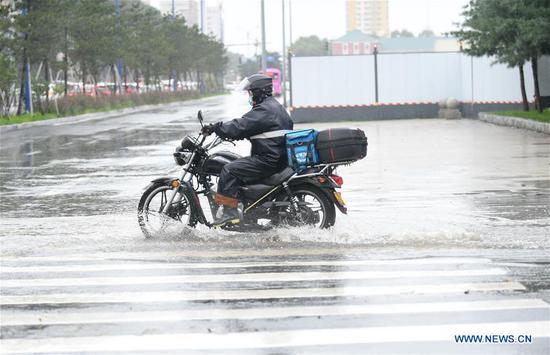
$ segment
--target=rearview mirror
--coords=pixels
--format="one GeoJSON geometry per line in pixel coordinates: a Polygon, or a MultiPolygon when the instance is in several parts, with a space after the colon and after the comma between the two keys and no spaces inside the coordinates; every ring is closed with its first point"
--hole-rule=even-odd
{"type": "Polygon", "coordinates": [[[197,118],[198,116],[198,119],[202,126],[203,119],[202,112],[200,109],[198,112],[197,118]]]}

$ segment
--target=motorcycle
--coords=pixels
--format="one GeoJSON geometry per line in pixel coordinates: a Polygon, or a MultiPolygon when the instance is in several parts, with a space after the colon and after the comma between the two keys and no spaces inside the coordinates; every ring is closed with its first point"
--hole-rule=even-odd
{"type": "MultiPolygon", "coordinates": [[[[343,185],[343,179],[334,172],[337,166],[352,162],[340,162],[327,164],[319,164],[299,173],[287,166],[270,177],[254,182],[241,188],[241,202],[239,203],[240,223],[235,225],[226,225],[221,228],[236,231],[260,231],[279,226],[314,226],[320,228],[327,228],[334,225],[336,216],[336,208],[346,215],[347,209],[338,189],[343,185]]],[[[218,213],[218,205],[214,202],[215,192],[214,187],[223,167],[242,156],[230,151],[223,150],[213,151],[219,145],[226,142],[235,145],[232,141],[216,137],[210,142],[206,144],[207,136],[200,133],[195,137],[186,135],[173,154],[176,164],[183,167],[181,177],[164,177],[153,180],[146,188],[139,202],[138,209],[138,221],[145,238],[164,232],[171,226],[195,228],[199,223],[213,228],[213,221],[207,220],[198,195],[206,196],[212,217],[218,213]]],[[[198,111],[198,117],[201,127],[203,126],[202,112],[198,111]]]]}

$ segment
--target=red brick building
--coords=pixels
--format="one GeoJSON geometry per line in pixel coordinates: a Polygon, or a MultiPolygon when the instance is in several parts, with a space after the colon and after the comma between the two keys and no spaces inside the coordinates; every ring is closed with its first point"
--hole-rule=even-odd
{"type": "Polygon", "coordinates": [[[373,48],[371,48],[377,40],[375,37],[365,34],[358,30],[354,30],[341,37],[337,39],[332,41],[332,45],[331,47],[332,51],[332,55],[356,55],[367,54],[372,53],[373,48]]]}

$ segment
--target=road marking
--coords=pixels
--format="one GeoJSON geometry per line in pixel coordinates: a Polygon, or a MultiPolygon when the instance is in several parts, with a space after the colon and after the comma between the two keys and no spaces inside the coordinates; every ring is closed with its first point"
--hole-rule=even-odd
{"type": "Polygon", "coordinates": [[[488,282],[486,283],[469,283],[436,285],[432,284],[385,286],[373,287],[351,287],[317,288],[275,289],[243,290],[176,291],[146,292],[94,293],[70,293],[11,296],[0,295],[0,305],[46,304],[97,303],[146,303],[180,301],[221,300],[254,299],[341,297],[407,294],[428,294],[499,291],[510,290],[525,290],[524,286],[516,282],[488,282]]]}
{"type": "Polygon", "coordinates": [[[64,337],[40,339],[2,339],[2,352],[6,354],[20,353],[115,352],[123,352],[177,350],[213,350],[279,348],[284,347],[379,343],[420,342],[444,342],[455,345],[453,336],[464,334],[526,334],[532,336],[534,340],[550,337],[550,321],[536,321],[532,322],[472,323],[421,326],[375,327],[328,329],[314,329],[283,331],[272,331],[229,333],[222,334],[192,333],[149,335],[77,337],[64,337]]]}
{"type": "MultiPolygon", "coordinates": [[[[39,256],[22,257],[18,256],[3,256],[1,261],[17,261],[22,263],[46,261],[58,261],[62,260],[71,261],[91,261],[115,259],[164,260],[176,257],[203,258],[209,258],[216,259],[234,257],[232,258],[253,257],[288,256],[310,256],[329,255],[342,256],[344,252],[350,252],[359,254],[371,252],[370,248],[364,247],[359,247],[351,250],[347,249],[343,250],[331,248],[291,249],[273,249],[251,250],[242,249],[226,250],[216,250],[212,251],[204,250],[198,250],[155,252],[115,252],[67,255],[39,256]]],[[[484,258],[464,257],[466,258],[455,257],[445,258],[434,257],[432,258],[421,258],[397,259],[399,261],[405,261],[410,260],[413,264],[420,260],[424,260],[424,263],[439,263],[439,260],[448,260],[448,262],[465,263],[485,263],[490,261],[490,259],[484,258]]],[[[396,259],[382,259],[389,262],[396,261],[396,259]]]]}
{"type": "Polygon", "coordinates": [[[22,279],[1,280],[2,289],[22,287],[64,287],[87,286],[128,285],[139,285],[200,283],[245,282],[274,282],[338,280],[385,279],[431,277],[454,277],[500,275],[506,275],[506,270],[499,268],[492,268],[488,269],[462,270],[435,270],[405,271],[357,271],[335,272],[297,272],[263,273],[221,274],[193,275],[149,276],[125,277],[90,277],[68,278],[22,279]]]}
{"type": "Polygon", "coordinates": [[[407,314],[450,312],[496,311],[509,310],[544,309],[550,310],[550,305],[540,299],[513,299],[505,300],[458,302],[412,303],[390,304],[307,306],[273,307],[263,307],[243,309],[211,308],[203,310],[184,310],[129,312],[74,312],[70,313],[36,312],[14,312],[3,311],[1,322],[2,326],[29,325],[78,324],[118,323],[177,321],[208,320],[230,319],[235,320],[250,320],[254,319],[300,317],[362,315],[407,314]]]}
{"type": "MultiPolygon", "coordinates": [[[[121,271],[127,270],[188,269],[238,268],[257,267],[278,267],[301,266],[353,266],[416,265],[467,264],[486,264],[491,261],[488,259],[476,259],[470,258],[466,259],[452,258],[423,258],[421,259],[374,260],[332,260],[310,261],[284,261],[262,262],[238,262],[234,263],[230,262],[208,263],[148,263],[100,264],[69,264],[49,266],[0,266],[0,271],[4,273],[34,273],[57,272],[71,271],[75,272],[120,270],[121,271]]],[[[20,262],[25,263],[25,260],[19,260],[20,262]]],[[[56,257],[55,261],[61,260],[56,257]]]]}

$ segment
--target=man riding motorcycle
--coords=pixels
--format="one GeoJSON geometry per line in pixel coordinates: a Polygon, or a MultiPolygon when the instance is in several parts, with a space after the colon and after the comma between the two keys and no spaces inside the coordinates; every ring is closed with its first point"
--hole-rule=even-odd
{"type": "Polygon", "coordinates": [[[215,133],[221,138],[234,140],[249,139],[252,145],[251,156],[238,159],[224,166],[220,175],[215,201],[221,208],[223,205],[223,213],[219,213],[215,218],[214,226],[219,227],[229,223],[236,224],[240,222],[239,203],[239,195],[240,187],[269,176],[281,170],[287,163],[287,159],[284,136],[286,132],[293,129],[292,119],[284,108],[272,95],[272,78],[262,74],[255,74],[241,81],[237,89],[247,91],[249,95],[249,102],[253,108],[239,119],[207,125],[201,130],[204,135],[215,133]]]}

